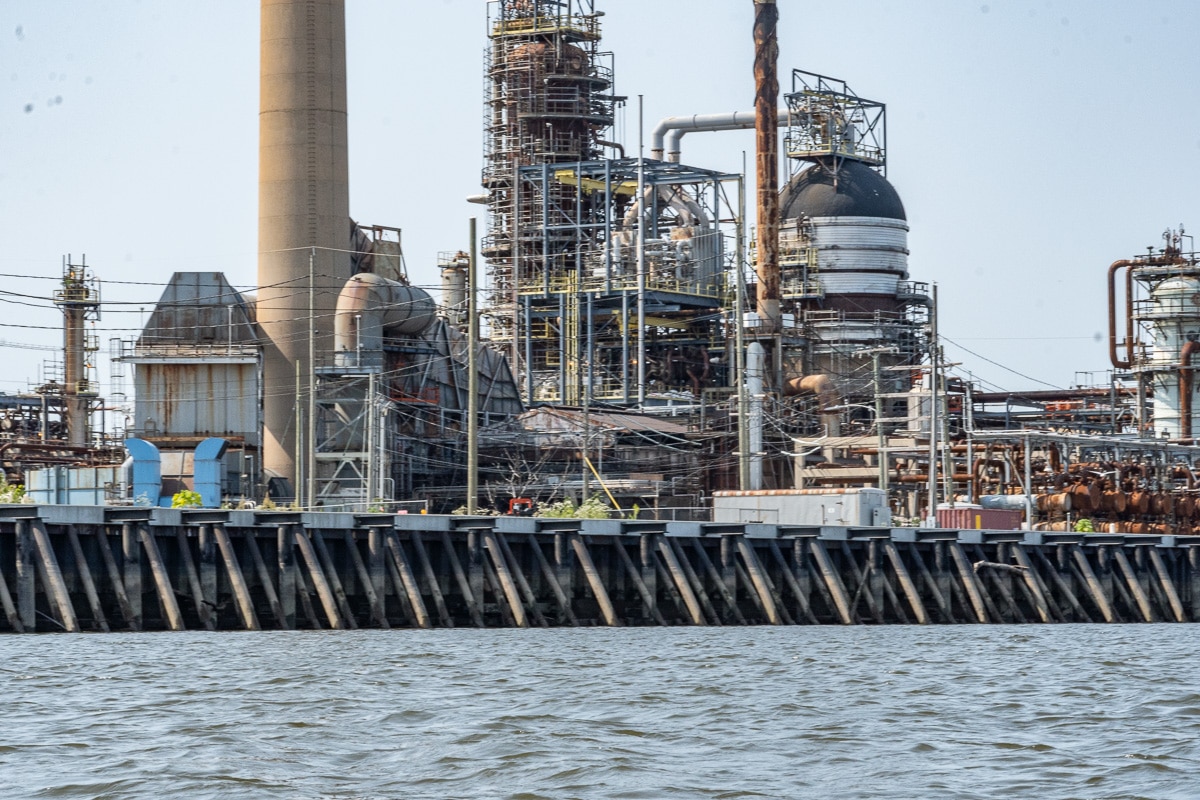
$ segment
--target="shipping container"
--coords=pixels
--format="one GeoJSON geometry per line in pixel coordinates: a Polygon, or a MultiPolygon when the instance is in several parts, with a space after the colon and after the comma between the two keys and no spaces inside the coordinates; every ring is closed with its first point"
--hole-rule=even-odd
{"type": "Polygon", "coordinates": [[[1015,530],[1020,529],[1024,515],[1022,511],[993,509],[987,509],[978,505],[969,504],[950,507],[939,507],[936,512],[938,527],[952,529],[1015,530]]]}

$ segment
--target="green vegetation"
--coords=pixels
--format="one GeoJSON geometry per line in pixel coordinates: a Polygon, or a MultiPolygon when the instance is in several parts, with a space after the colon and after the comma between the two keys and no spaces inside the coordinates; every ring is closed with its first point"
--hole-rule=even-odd
{"type": "Polygon", "coordinates": [[[173,495],[171,508],[197,508],[202,506],[202,500],[201,496],[198,492],[191,490],[181,490],[173,495]]]}
{"type": "Polygon", "coordinates": [[[25,490],[23,486],[18,484],[9,484],[1,472],[0,474],[0,503],[5,504],[21,503],[25,501],[25,490]]]}
{"type": "Polygon", "coordinates": [[[552,518],[606,519],[611,516],[611,507],[598,497],[592,496],[577,506],[574,501],[568,498],[558,502],[539,506],[534,516],[552,518]]]}

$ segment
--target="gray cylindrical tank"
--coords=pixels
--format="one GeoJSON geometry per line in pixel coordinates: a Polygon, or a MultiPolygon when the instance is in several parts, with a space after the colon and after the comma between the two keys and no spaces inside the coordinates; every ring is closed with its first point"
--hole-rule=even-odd
{"type": "Polygon", "coordinates": [[[294,475],[296,363],[305,386],[310,372],[308,358],[310,273],[317,353],[327,351],[332,343],[333,314],[338,293],[350,275],[346,89],[344,0],[261,0],[259,211],[258,322],[267,340],[263,360],[264,468],[286,477],[294,475]]]}
{"type": "Polygon", "coordinates": [[[466,281],[469,256],[460,252],[443,264],[441,271],[442,293],[442,303],[450,320],[454,324],[461,324],[465,322],[467,303],[467,290],[466,281]]]}
{"type": "Polygon", "coordinates": [[[979,504],[985,509],[1016,511],[1026,511],[1029,500],[1025,494],[1007,494],[1005,495],[985,495],[978,498],[979,504]]]}
{"type": "MultiPolygon", "coordinates": [[[[1153,332],[1153,342],[1150,352],[1153,365],[1159,368],[1153,372],[1153,387],[1154,429],[1160,434],[1165,433],[1168,438],[1174,439],[1185,435],[1181,429],[1183,417],[1194,417],[1197,405],[1195,401],[1195,378],[1190,396],[1181,398],[1179,365],[1185,342],[1200,335],[1200,281],[1191,276],[1173,276],[1160,282],[1151,290],[1147,316],[1153,332]],[[1190,401],[1191,407],[1185,416],[1183,405],[1190,401]]],[[[1193,420],[1188,436],[1196,436],[1196,426],[1193,420]]],[[[1194,357],[1190,361],[1200,361],[1194,357]]]]}

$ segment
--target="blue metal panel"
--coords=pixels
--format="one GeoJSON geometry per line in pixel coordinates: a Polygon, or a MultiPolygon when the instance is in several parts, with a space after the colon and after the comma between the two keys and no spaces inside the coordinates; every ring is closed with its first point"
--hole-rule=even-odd
{"type": "Polygon", "coordinates": [[[133,493],[134,503],[138,505],[154,505],[169,507],[172,498],[161,496],[162,481],[161,474],[161,457],[158,449],[154,444],[138,438],[125,439],[124,445],[133,460],[133,493]]]}
{"type": "Polygon", "coordinates": [[[195,449],[193,482],[194,490],[200,494],[202,508],[216,508],[220,506],[221,498],[221,480],[223,469],[223,457],[229,443],[221,438],[212,437],[202,441],[195,449]]]}

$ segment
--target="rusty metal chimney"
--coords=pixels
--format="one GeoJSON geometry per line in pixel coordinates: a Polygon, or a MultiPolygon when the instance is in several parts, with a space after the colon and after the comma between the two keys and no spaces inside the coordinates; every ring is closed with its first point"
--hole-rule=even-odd
{"type": "Polygon", "coordinates": [[[753,31],[755,47],[754,61],[757,192],[757,312],[762,322],[764,332],[777,333],[780,327],[780,271],[778,255],[779,201],[778,184],[778,103],[779,87],[777,69],[778,52],[777,33],[778,11],[775,0],[754,0],[755,18],[753,31]]]}
{"type": "MultiPolygon", "coordinates": [[[[315,352],[330,352],[334,312],[339,291],[350,277],[347,124],[344,0],[261,0],[259,199],[259,242],[257,320],[265,337],[263,369],[263,466],[279,476],[296,477],[297,430],[307,431],[306,405],[296,399],[308,397],[310,374],[310,331],[314,330],[315,352]]],[[[306,432],[301,447],[312,449],[306,432]]]]}

